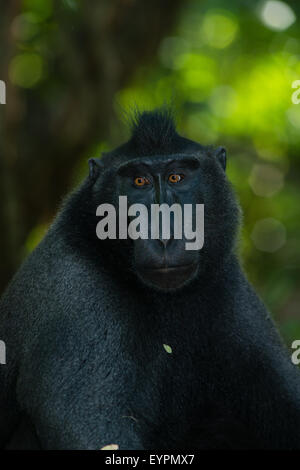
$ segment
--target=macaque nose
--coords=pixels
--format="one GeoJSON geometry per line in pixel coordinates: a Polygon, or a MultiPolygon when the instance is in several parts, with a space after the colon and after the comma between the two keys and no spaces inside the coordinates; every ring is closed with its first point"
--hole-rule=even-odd
{"type": "Polygon", "coordinates": [[[168,248],[167,247],[171,242],[173,238],[173,236],[169,236],[171,237],[166,239],[165,238],[161,238],[157,240],[163,245],[164,249],[168,248]]]}

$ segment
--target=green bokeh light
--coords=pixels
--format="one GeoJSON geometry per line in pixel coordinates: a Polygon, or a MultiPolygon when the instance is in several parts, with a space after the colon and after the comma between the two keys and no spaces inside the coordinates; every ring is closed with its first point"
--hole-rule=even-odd
{"type": "Polygon", "coordinates": [[[228,47],[235,39],[237,35],[239,27],[237,20],[233,15],[229,15],[228,13],[208,12],[205,16],[203,21],[202,28],[202,36],[205,43],[210,46],[218,49],[222,49],[228,47]]]}
{"type": "Polygon", "coordinates": [[[25,11],[29,11],[33,13],[38,17],[40,21],[43,21],[47,19],[52,15],[53,9],[53,4],[52,0],[23,0],[23,8],[25,11]]]}
{"type": "Polygon", "coordinates": [[[10,64],[9,71],[9,75],[12,83],[18,86],[25,88],[31,88],[38,84],[38,82],[42,79],[43,73],[43,60],[41,56],[37,54],[33,53],[24,53],[18,55],[13,58],[10,64]]]}

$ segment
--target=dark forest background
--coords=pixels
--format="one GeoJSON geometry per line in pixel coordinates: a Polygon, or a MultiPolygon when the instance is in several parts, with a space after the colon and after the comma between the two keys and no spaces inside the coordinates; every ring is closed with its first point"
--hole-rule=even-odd
{"type": "Polygon", "coordinates": [[[6,104],[0,104],[0,292],[4,288],[22,261],[40,240],[54,216],[64,195],[86,175],[88,158],[100,155],[102,151],[120,143],[129,134],[123,117],[134,105],[146,110],[170,101],[176,109],[179,130],[185,135],[204,144],[225,145],[229,154],[228,174],[236,189],[244,211],[244,227],[241,233],[241,256],[248,275],[276,319],[287,342],[300,338],[300,191],[300,105],[292,104],[293,80],[300,80],[300,3],[296,1],[152,0],[11,0],[0,4],[0,79],[6,82],[6,104]]]}

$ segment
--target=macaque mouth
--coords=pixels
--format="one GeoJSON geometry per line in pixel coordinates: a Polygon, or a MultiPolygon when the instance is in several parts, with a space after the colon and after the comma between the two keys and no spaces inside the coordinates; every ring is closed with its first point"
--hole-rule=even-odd
{"type": "Polygon", "coordinates": [[[167,265],[159,267],[145,268],[139,268],[139,273],[142,279],[153,285],[162,289],[173,289],[181,287],[185,283],[194,276],[197,270],[197,264],[194,263],[192,264],[173,266],[169,266],[167,265]]]}
{"type": "Polygon", "coordinates": [[[143,270],[154,271],[163,273],[167,273],[176,271],[183,270],[196,266],[196,264],[185,264],[187,265],[183,265],[169,266],[168,265],[157,267],[149,267],[143,268],[143,270]]]}

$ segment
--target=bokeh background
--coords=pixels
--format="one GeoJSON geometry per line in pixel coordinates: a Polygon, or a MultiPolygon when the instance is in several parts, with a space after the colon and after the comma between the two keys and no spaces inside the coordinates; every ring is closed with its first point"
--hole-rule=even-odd
{"type": "Polygon", "coordinates": [[[300,105],[292,102],[293,82],[300,79],[300,1],[214,0],[11,0],[0,4],[0,79],[6,82],[6,104],[0,104],[0,238],[1,262],[0,291],[5,286],[21,262],[36,245],[47,229],[64,195],[87,174],[87,159],[119,143],[128,136],[125,115],[134,105],[146,109],[171,102],[176,110],[178,126],[181,133],[203,144],[225,145],[228,151],[228,175],[235,187],[244,212],[244,224],[241,234],[240,254],[249,277],[277,321],[288,345],[300,336],[300,105]]]}

